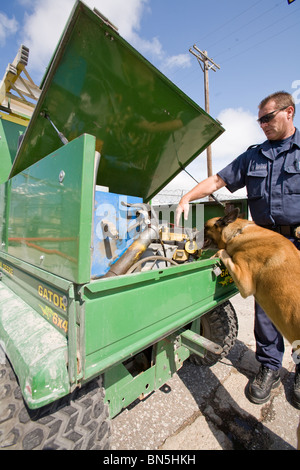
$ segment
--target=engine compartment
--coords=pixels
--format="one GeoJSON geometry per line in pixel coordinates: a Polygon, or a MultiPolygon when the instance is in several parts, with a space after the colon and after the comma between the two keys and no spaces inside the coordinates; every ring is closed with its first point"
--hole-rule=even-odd
{"type": "MultiPolygon", "coordinates": [[[[155,269],[159,269],[171,266],[195,261],[203,256],[203,230],[186,226],[184,222],[182,227],[174,227],[174,214],[176,206],[172,207],[155,207],[150,204],[143,203],[141,198],[116,194],[96,188],[95,197],[92,266],[92,279],[133,273],[155,269]]],[[[197,213],[197,225],[203,228],[203,208],[199,205],[197,213]]]]}

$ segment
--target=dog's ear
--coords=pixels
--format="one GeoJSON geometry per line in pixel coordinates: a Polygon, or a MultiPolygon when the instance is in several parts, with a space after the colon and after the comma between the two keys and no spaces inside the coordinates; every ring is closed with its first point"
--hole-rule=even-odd
{"type": "Polygon", "coordinates": [[[233,210],[221,218],[216,221],[215,225],[221,227],[222,227],[226,226],[235,221],[238,217],[240,212],[239,208],[234,208],[233,210]]]}

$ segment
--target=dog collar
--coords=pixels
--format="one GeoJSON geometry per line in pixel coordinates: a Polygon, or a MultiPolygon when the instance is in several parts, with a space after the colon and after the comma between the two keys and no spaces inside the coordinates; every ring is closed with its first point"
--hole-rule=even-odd
{"type": "Polygon", "coordinates": [[[228,243],[234,238],[238,236],[243,233],[244,229],[250,226],[253,226],[253,224],[248,224],[243,227],[237,230],[235,234],[232,235],[230,239],[226,241],[226,245],[228,243]]]}

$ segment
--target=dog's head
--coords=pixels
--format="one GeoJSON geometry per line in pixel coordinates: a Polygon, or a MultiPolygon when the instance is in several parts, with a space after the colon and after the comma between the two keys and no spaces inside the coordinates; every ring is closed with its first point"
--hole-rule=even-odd
{"type": "Polygon", "coordinates": [[[239,209],[235,208],[227,214],[220,218],[216,217],[208,220],[205,224],[204,229],[204,249],[212,248],[216,248],[220,249],[225,248],[226,242],[223,236],[222,236],[224,228],[228,226],[229,224],[234,222],[239,216],[239,209]]]}

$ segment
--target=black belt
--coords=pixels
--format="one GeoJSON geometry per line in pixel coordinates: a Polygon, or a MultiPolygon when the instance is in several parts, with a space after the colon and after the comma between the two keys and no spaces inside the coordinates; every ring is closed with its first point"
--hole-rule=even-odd
{"type": "Polygon", "coordinates": [[[281,234],[285,236],[290,236],[294,237],[299,238],[300,232],[300,230],[297,231],[297,234],[295,234],[295,231],[297,227],[300,227],[300,222],[299,224],[291,225],[259,225],[262,227],[276,232],[281,234]]]}

